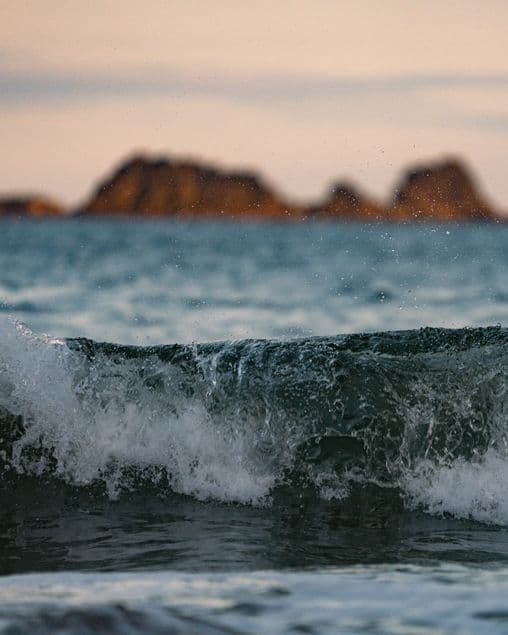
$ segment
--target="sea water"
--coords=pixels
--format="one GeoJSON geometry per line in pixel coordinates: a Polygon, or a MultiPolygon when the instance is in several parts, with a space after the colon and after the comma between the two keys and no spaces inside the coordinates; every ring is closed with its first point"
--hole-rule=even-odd
{"type": "Polygon", "coordinates": [[[0,633],[505,633],[508,628],[508,329],[508,227],[469,225],[246,224],[199,222],[49,220],[45,221],[1,221],[0,243],[0,633]]]}

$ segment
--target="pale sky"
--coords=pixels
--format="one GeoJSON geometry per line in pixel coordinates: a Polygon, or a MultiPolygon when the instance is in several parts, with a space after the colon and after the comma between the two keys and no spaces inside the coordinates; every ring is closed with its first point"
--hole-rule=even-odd
{"type": "Polygon", "coordinates": [[[129,1],[0,0],[0,192],[41,191],[75,204],[120,161],[135,150],[210,160],[227,167],[253,167],[289,197],[315,198],[323,195],[333,180],[347,178],[374,195],[386,198],[405,167],[412,163],[448,155],[464,156],[492,200],[508,209],[508,184],[505,155],[508,149],[508,2],[430,1],[281,2],[129,1]]]}

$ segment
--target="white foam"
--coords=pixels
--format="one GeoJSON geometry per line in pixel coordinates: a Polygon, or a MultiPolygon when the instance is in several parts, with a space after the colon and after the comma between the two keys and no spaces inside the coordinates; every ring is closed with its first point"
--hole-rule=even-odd
{"type": "MultiPolygon", "coordinates": [[[[0,322],[0,403],[13,413],[22,415],[27,429],[23,437],[15,443],[14,466],[18,471],[42,472],[46,468],[44,460],[34,463],[27,462],[25,448],[38,443],[55,457],[57,474],[70,483],[84,485],[102,479],[113,497],[117,494],[122,468],[165,468],[173,490],[205,500],[211,498],[226,501],[260,504],[265,502],[277,475],[272,463],[257,455],[256,430],[245,421],[226,422],[221,426],[214,425],[199,400],[183,399],[171,387],[171,376],[166,377],[166,391],[159,392],[140,385],[139,370],[134,361],[117,364],[104,357],[99,364],[88,364],[84,356],[69,350],[62,342],[35,335],[22,326],[7,319],[0,322]]],[[[147,362],[155,374],[159,363],[155,358],[147,362]]]]}
{"type": "Polygon", "coordinates": [[[450,514],[458,518],[471,519],[482,522],[504,525],[508,524],[508,457],[493,449],[489,449],[479,460],[471,461],[460,458],[448,465],[439,466],[428,460],[420,462],[414,470],[403,479],[402,483],[410,506],[422,506],[428,513],[440,515],[450,514]]]}

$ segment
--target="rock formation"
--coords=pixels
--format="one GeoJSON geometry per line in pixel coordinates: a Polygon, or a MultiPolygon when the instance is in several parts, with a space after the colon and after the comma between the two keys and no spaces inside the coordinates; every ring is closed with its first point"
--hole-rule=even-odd
{"type": "Polygon", "coordinates": [[[341,220],[410,222],[419,221],[496,221],[504,219],[486,201],[478,190],[474,181],[466,167],[457,159],[449,159],[413,169],[406,173],[394,194],[392,204],[386,208],[377,202],[360,194],[357,189],[347,184],[339,183],[332,189],[328,198],[319,205],[311,207],[311,216],[317,218],[326,218],[341,220]]]}
{"type": "Polygon", "coordinates": [[[378,203],[364,196],[353,186],[343,183],[338,183],[332,188],[328,197],[320,204],[311,208],[310,212],[312,217],[322,219],[347,220],[370,221],[383,219],[386,214],[385,209],[378,203]]]}
{"type": "Polygon", "coordinates": [[[456,159],[450,159],[414,169],[407,173],[395,191],[392,205],[387,213],[388,219],[396,221],[432,220],[443,221],[494,221],[500,217],[486,201],[478,190],[472,177],[464,165],[456,159]]]}
{"type": "MultiPolygon", "coordinates": [[[[418,167],[406,173],[394,193],[391,204],[386,207],[366,196],[348,183],[338,182],[323,201],[308,206],[298,205],[289,202],[270,189],[261,179],[249,172],[229,172],[201,163],[161,158],[156,159],[136,156],[124,163],[98,187],[91,197],[76,213],[85,216],[136,216],[192,218],[219,218],[287,220],[323,219],[368,222],[382,221],[401,222],[430,221],[477,221],[506,222],[508,217],[499,214],[486,200],[478,189],[467,168],[458,159],[450,159],[418,167]]],[[[51,216],[68,216],[60,205],[46,198],[37,196],[0,198],[0,216],[36,217],[51,216]]]]}
{"type": "Polygon", "coordinates": [[[10,197],[0,198],[0,217],[7,216],[17,217],[21,216],[26,217],[34,217],[61,216],[64,212],[64,208],[59,204],[52,200],[38,196],[25,196],[23,197],[10,197]]]}
{"type": "Polygon", "coordinates": [[[289,203],[275,194],[253,174],[241,172],[227,172],[200,164],[166,159],[149,159],[139,155],[126,162],[109,178],[100,185],[90,199],[78,212],[84,215],[132,215],[166,217],[177,215],[182,218],[205,217],[256,218],[301,218],[303,209],[289,203]]]}

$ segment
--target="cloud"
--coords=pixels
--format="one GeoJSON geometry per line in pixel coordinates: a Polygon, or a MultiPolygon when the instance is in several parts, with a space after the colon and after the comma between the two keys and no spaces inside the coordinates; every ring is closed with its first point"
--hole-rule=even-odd
{"type": "Polygon", "coordinates": [[[490,90],[508,90],[508,73],[486,74],[406,74],[381,77],[336,77],[308,75],[275,74],[241,75],[184,74],[171,69],[156,69],[125,73],[113,72],[90,73],[82,72],[76,73],[48,71],[26,72],[0,71],[0,107],[30,105],[45,102],[111,98],[124,98],[144,96],[191,97],[201,96],[222,98],[231,101],[261,102],[267,104],[286,103],[301,99],[316,100],[350,96],[375,98],[384,96],[417,93],[424,94],[429,91],[477,89],[490,90]]]}

